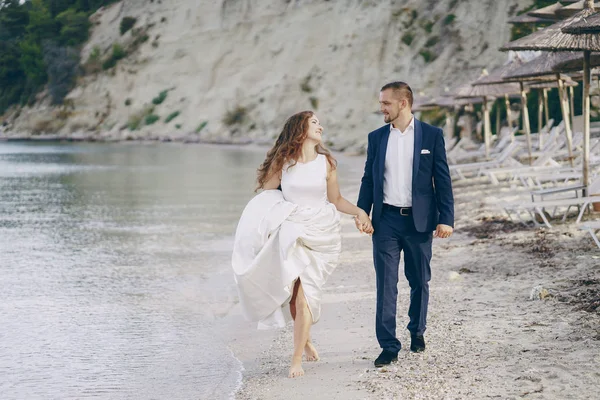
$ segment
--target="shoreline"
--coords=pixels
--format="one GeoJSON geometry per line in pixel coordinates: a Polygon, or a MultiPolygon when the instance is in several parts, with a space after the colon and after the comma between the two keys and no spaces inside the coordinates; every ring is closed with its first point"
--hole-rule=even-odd
{"type": "Polygon", "coordinates": [[[171,136],[159,136],[131,137],[133,136],[119,137],[107,136],[100,134],[86,134],[72,135],[47,134],[43,135],[26,135],[0,136],[0,142],[89,142],[108,143],[131,142],[165,142],[209,144],[228,145],[262,145],[261,141],[254,141],[248,138],[242,138],[229,140],[225,139],[203,139],[195,135],[171,136]]]}

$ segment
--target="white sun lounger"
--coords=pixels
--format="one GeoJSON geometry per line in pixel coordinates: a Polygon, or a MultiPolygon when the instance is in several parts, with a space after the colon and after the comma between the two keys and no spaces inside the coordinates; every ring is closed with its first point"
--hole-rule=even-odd
{"type": "Polygon", "coordinates": [[[583,224],[580,228],[581,229],[585,231],[589,232],[592,238],[600,250],[600,240],[598,237],[597,233],[600,233],[600,220],[596,220],[598,221],[590,221],[583,224]]]}
{"type": "Polygon", "coordinates": [[[543,210],[553,208],[555,213],[558,208],[566,208],[563,215],[562,222],[566,220],[568,213],[572,207],[579,208],[579,213],[575,223],[579,223],[585,211],[591,203],[598,201],[598,197],[582,197],[555,199],[533,202],[526,200],[504,204],[503,207],[510,219],[513,220],[513,213],[522,223],[528,222],[522,218],[521,214],[525,213],[529,215],[536,226],[541,226],[536,219],[536,215],[539,215],[543,222],[548,228],[553,228],[543,210]]]}

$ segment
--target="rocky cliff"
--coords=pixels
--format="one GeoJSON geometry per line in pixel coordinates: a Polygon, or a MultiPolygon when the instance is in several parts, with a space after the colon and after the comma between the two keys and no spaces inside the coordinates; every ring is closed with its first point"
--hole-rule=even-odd
{"type": "Polygon", "coordinates": [[[42,95],[38,104],[9,116],[11,134],[55,132],[75,135],[87,132],[113,139],[161,137],[224,141],[271,140],[289,115],[304,109],[315,109],[325,128],[325,137],[339,149],[363,143],[368,132],[381,124],[377,100],[379,87],[390,80],[408,81],[416,92],[431,94],[478,76],[483,68],[501,64],[507,56],[496,49],[509,40],[510,30],[506,20],[531,3],[527,0],[284,0],[123,0],[92,15],[93,29],[90,40],[83,49],[81,59],[86,72],[60,109],[48,107],[42,95]],[[136,18],[133,28],[121,35],[120,26],[124,17],[136,18]]]}

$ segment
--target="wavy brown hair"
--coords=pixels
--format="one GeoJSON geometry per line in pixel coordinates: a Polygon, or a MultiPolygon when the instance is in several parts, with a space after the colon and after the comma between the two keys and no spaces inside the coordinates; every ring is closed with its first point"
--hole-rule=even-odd
{"type": "MultiPolygon", "coordinates": [[[[296,164],[302,150],[302,145],[308,136],[309,120],[315,114],[311,111],[303,111],[289,117],[274,145],[268,152],[266,158],[259,168],[257,174],[258,175],[256,191],[263,188],[265,184],[271,177],[273,173],[277,173],[282,170],[285,164],[289,163],[288,168],[296,164]]],[[[315,146],[316,153],[325,155],[333,170],[336,168],[337,162],[327,149],[320,143],[315,146]]]]}

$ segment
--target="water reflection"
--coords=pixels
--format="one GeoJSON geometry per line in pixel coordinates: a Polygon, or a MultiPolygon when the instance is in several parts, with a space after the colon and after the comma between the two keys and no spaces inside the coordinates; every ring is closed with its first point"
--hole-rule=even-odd
{"type": "Polygon", "coordinates": [[[67,398],[157,398],[182,399],[227,396],[238,378],[239,365],[226,348],[227,340],[216,321],[232,307],[236,298],[229,267],[231,236],[241,210],[252,194],[256,166],[262,161],[264,149],[171,145],[0,144],[0,283],[4,289],[0,293],[0,395],[2,399],[67,398]]]}

